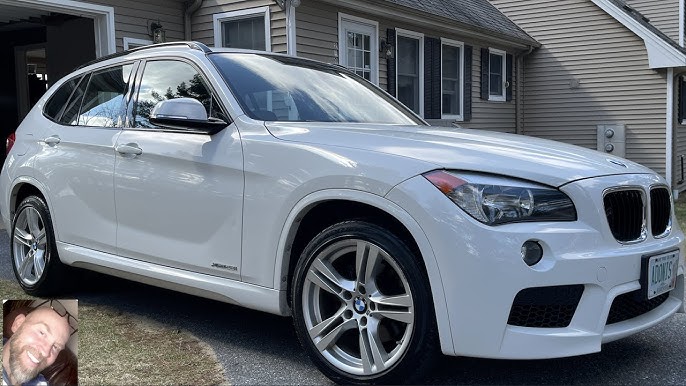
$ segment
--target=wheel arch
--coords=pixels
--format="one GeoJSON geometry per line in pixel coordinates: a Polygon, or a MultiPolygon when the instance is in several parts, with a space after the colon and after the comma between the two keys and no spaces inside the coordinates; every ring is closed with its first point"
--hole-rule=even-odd
{"type": "Polygon", "coordinates": [[[282,230],[279,241],[274,276],[274,288],[279,290],[280,296],[279,303],[283,314],[290,313],[290,287],[293,276],[293,272],[302,251],[310,239],[327,227],[339,222],[352,219],[363,219],[388,228],[405,242],[412,251],[419,256],[428,277],[441,346],[443,352],[454,352],[452,336],[442,281],[435,256],[429,241],[419,224],[404,210],[396,204],[383,197],[365,192],[350,190],[325,190],[313,193],[300,200],[291,211],[282,230]]]}
{"type": "Polygon", "coordinates": [[[39,195],[45,200],[49,210],[51,207],[48,196],[45,192],[44,187],[36,180],[30,177],[25,176],[16,178],[13,183],[10,195],[8,198],[9,217],[10,223],[12,220],[18,206],[25,198],[31,195],[39,195]]]}

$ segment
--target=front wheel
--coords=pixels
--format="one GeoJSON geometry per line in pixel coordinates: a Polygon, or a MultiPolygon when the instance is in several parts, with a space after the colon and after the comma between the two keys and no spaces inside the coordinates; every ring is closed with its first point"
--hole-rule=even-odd
{"type": "Polygon", "coordinates": [[[27,294],[35,296],[49,296],[54,294],[61,288],[61,284],[66,284],[65,278],[66,268],[60,261],[57,252],[49,210],[43,199],[37,196],[29,196],[22,201],[18,207],[12,222],[11,237],[12,243],[11,254],[14,273],[21,287],[27,294]]]}
{"type": "Polygon", "coordinates": [[[296,267],[292,295],[295,327],[301,343],[320,370],[334,381],[348,384],[405,383],[420,375],[430,363],[437,350],[435,322],[428,280],[420,261],[393,233],[376,225],[360,221],[350,221],[331,226],[314,238],[305,249],[296,267]]]}

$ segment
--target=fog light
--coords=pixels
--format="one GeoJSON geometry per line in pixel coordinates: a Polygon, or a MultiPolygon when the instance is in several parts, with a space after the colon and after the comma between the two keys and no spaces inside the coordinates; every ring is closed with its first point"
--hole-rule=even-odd
{"type": "Polygon", "coordinates": [[[536,264],[541,260],[543,253],[542,247],[539,243],[535,241],[529,240],[524,243],[521,248],[521,256],[524,261],[528,266],[532,266],[536,264]]]}

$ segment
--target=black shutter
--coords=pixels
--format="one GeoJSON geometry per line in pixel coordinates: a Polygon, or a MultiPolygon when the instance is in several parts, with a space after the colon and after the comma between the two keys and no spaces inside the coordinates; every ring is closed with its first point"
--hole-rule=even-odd
{"type": "Polygon", "coordinates": [[[427,37],[424,43],[424,118],[431,119],[441,119],[441,43],[439,39],[427,37]]]}
{"type": "Polygon", "coordinates": [[[396,87],[396,58],[398,54],[396,43],[396,34],[394,29],[389,28],[387,31],[387,42],[395,47],[395,58],[387,58],[387,89],[388,93],[397,98],[396,87]]]}
{"type": "Polygon", "coordinates": [[[507,53],[506,58],[506,79],[507,83],[506,94],[506,101],[510,101],[512,100],[514,84],[513,83],[513,55],[507,53]]]}
{"type": "Polygon", "coordinates": [[[464,47],[464,79],[463,110],[464,108],[463,117],[463,121],[470,121],[472,117],[472,46],[466,45],[464,47]]]}
{"type": "Polygon", "coordinates": [[[686,82],[683,77],[680,76],[678,82],[678,89],[677,93],[678,103],[678,125],[686,119],[686,82]]]}
{"type": "Polygon", "coordinates": [[[480,95],[481,99],[485,100],[489,100],[489,64],[490,58],[489,49],[485,48],[481,48],[481,89],[480,95]]]}

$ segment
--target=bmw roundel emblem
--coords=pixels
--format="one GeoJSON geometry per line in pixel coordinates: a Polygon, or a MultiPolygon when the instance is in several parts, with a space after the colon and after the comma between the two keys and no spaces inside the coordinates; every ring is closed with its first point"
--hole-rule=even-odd
{"type": "Polygon", "coordinates": [[[363,313],[365,312],[367,307],[364,299],[358,296],[358,297],[355,298],[354,302],[354,306],[355,310],[359,313],[363,313]]]}

